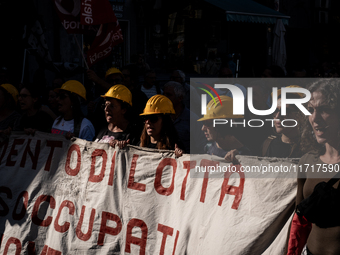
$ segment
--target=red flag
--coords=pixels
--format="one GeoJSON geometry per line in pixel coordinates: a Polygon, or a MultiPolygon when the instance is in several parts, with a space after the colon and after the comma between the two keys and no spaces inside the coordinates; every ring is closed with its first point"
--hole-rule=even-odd
{"type": "Polygon", "coordinates": [[[86,25],[98,25],[108,23],[115,23],[117,20],[111,5],[108,0],[81,0],[81,24],[86,25]]]}
{"type": "Polygon", "coordinates": [[[108,0],[51,0],[53,1],[59,17],[64,27],[68,33],[92,34],[96,36],[88,52],[87,61],[89,66],[110,55],[113,47],[119,43],[123,42],[123,38],[120,26],[112,8],[108,0]]]}
{"type": "Polygon", "coordinates": [[[60,19],[62,24],[67,32],[67,33],[72,34],[82,34],[95,35],[99,28],[92,25],[87,26],[82,24],[81,23],[81,11],[80,13],[81,7],[81,1],[79,0],[52,0],[54,4],[55,8],[60,19]]]}
{"type": "Polygon", "coordinates": [[[87,61],[89,66],[90,66],[108,56],[111,52],[113,47],[118,44],[123,42],[123,38],[121,29],[119,24],[118,21],[115,23],[102,24],[100,27],[96,37],[90,49],[87,54],[87,61]]]}

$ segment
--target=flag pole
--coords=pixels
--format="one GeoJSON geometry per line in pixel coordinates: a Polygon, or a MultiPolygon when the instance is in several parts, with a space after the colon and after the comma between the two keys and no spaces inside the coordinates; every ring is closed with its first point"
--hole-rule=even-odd
{"type": "Polygon", "coordinates": [[[81,48],[77,39],[75,35],[76,34],[73,34],[74,40],[75,40],[79,50],[82,56],[84,62],[87,69],[89,69],[89,67],[85,58],[82,48],[81,48]]]}
{"type": "Polygon", "coordinates": [[[25,67],[26,57],[26,53],[27,51],[25,47],[24,53],[23,66],[22,72],[21,83],[23,83],[24,79],[25,67]]]}

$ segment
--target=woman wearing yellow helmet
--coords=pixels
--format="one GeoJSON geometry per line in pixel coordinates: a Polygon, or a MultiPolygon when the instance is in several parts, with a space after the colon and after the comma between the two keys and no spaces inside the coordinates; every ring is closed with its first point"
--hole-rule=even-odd
{"type": "Polygon", "coordinates": [[[177,157],[181,156],[183,153],[182,149],[183,147],[182,143],[178,140],[178,135],[174,126],[170,115],[175,113],[172,103],[168,98],[162,95],[155,95],[149,99],[142,114],[140,114],[144,120],[144,128],[141,135],[140,140],[140,146],[145,147],[159,149],[163,149],[174,150],[177,157]]]}
{"type": "Polygon", "coordinates": [[[52,128],[52,133],[57,134],[64,134],[66,138],[70,138],[74,136],[85,140],[92,141],[95,135],[95,130],[92,124],[88,119],[84,118],[81,108],[81,100],[84,99],[86,100],[86,91],[84,86],[80,82],[73,80],[69,80],[63,84],[61,88],[55,89],[56,93],[58,93],[57,99],[58,101],[58,111],[62,114],[54,122],[52,128]]]}
{"type": "Polygon", "coordinates": [[[105,117],[108,124],[107,127],[103,128],[98,134],[95,141],[102,143],[109,143],[113,148],[117,145],[121,148],[128,144],[136,145],[139,140],[140,130],[137,126],[133,124],[131,120],[132,96],[130,90],[123,85],[119,84],[113,86],[108,90],[106,94],[102,96],[105,100],[103,107],[105,113],[105,117]]]}

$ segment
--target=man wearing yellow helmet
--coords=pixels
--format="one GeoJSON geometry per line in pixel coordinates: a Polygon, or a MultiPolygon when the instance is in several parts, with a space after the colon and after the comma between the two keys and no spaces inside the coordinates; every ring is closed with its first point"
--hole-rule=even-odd
{"type": "Polygon", "coordinates": [[[21,117],[19,113],[15,111],[16,106],[18,98],[18,92],[16,88],[12,85],[10,84],[1,84],[0,87],[0,133],[4,133],[8,134],[11,130],[18,130],[20,122],[19,123],[20,117],[21,117]]]}
{"type": "Polygon", "coordinates": [[[95,141],[101,143],[108,143],[114,148],[117,144],[119,147],[123,147],[128,144],[136,145],[139,140],[140,130],[137,126],[132,123],[131,113],[132,101],[132,97],[131,93],[127,87],[123,85],[119,84],[111,87],[106,93],[107,94],[101,96],[106,100],[103,106],[104,111],[106,120],[108,125],[102,129],[98,134],[95,141]]]}
{"type": "Polygon", "coordinates": [[[240,115],[233,115],[233,100],[231,97],[222,95],[220,96],[221,102],[217,97],[209,102],[207,106],[207,112],[204,117],[198,120],[203,122],[202,130],[206,137],[206,139],[211,143],[206,146],[205,150],[207,154],[223,157],[227,160],[236,163],[237,161],[235,157],[237,155],[251,155],[250,150],[241,142],[242,132],[243,130],[239,127],[218,124],[214,128],[213,123],[213,119],[226,119],[229,123],[230,120],[244,118],[244,116],[240,115]]]}

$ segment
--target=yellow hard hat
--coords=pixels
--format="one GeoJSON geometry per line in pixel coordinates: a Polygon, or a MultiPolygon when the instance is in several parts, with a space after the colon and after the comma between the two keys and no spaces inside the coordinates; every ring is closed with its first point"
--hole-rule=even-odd
{"type": "Polygon", "coordinates": [[[15,102],[16,103],[17,103],[18,97],[18,93],[19,95],[18,91],[13,85],[9,84],[2,84],[1,87],[5,89],[13,98],[15,102]]]}
{"type": "Polygon", "coordinates": [[[61,88],[58,88],[54,90],[54,91],[58,93],[61,90],[63,90],[71,92],[76,94],[80,96],[86,100],[86,90],[83,84],[78,81],[74,80],[69,80],[63,84],[61,88]]]}
{"type": "Polygon", "coordinates": [[[198,119],[198,121],[202,121],[214,119],[223,119],[240,118],[244,118],[244,116],[242,115],[233,115],[233,100],[232,98],[228,96],[222,95],[221,97],[220,95],[221,103],[218,98],[219,97],[216,97],[208,103],[207,108],[206,114],[202,118],[198,119]],[[222,101],[222,106],[221,104],[222,101]]]}
{"type": "Polygon", "coordinates": [[[118,74],[122,75],[123,78],[124,76],[121,71],[117,68],[113,67],[112,67],[110,68],[106,71],[105,78],[106,79],[109,75],[114,74],[118,74]]]}
{"type": "MultiPolygon", "coordinates": [[[[291,86],[287,86],[287,88],[303,88],[297,85],[289,85],[291,86]]],[[[299,95],[302,99],[305,95],[303,93],[292,93],[295,94],[299,95]]],[[[277,98],[278,96],[278,99],[281,94],[281,89],[280,89],[278,90],[277,91],[277,98]]],[[[271,93],[271,96],[273,96],[273,93],[271,93]]]]}
{"type": "Polygon", "coordinates": [[[127,103],[132,106],[132,95],[130,91],[126,86],[120,84],[112,86],[108,91],[107,91],[105,95],[101,95],[101,97],[106,97],[118,99],[123,101],[127,103]]]}
{"type": "Polygon", "coordinates": [[[163,95],[154,95],[147,101],[146,105],[142,114],[139,115],[143,115],[160,114],[175,114],[175,109],[174,111],[173,105],[170,99],[163,95]]]}

